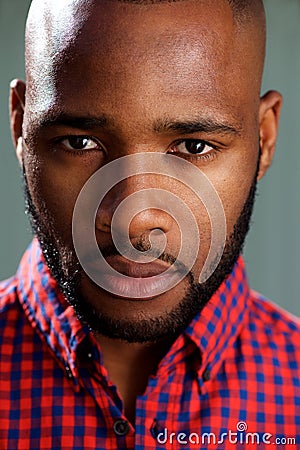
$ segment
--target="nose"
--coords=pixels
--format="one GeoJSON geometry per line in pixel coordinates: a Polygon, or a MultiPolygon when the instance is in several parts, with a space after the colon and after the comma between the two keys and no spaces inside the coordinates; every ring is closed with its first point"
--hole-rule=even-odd
{"type": "Polygon", "coordinates": [[[156,188],[149,187],[149,183],[145,183],[138,177],[131,177],[130,179],[126,179],[108,193],[99,207],[96,216],[96,229],[101,232],[109,233],[114,232],[121,235],[127,236],[133,241],[142,238],[148,238],[149,234],[156,230],[160,230],[166,234],[170,231],[173,225],[173,218],[164,209],[163,203],[160,199],[159,192],[156,188]]]}

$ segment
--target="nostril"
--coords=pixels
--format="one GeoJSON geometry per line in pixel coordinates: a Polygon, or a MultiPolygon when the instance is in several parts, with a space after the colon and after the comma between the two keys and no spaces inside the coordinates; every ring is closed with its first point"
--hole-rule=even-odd
{"type": "Polygon", "coordinates": [[[163,244],[165,247],[166,241],[166,234],[164,230],[160,228],[156,228],[152,230],[151,230],[149,234],[149,240],[152,246],[157,247],[157,246],[161,247],[163,244]]]}
{"type": "Polygon", "coordinates": [[[163,234],[164,235],[165,233],[163,229],[161,228],[153,228],[155,229],[151,230],[150,235],[151,237],[151,235],[156,236],[163,234]]]}

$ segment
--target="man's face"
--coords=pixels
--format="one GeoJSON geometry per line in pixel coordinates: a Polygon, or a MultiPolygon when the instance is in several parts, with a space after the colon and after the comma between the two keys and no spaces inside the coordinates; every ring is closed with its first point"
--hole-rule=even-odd
{"type": "MultiPolygon", "coordinates": [[[[253,48],[242,33],[238,36],[228,2],[206,1],[200,8],[198,0],[145,6],[102,1],[92,8],[89,18],[72,40],[72,25],[65,23],[65,46],[50,66],[41,65],[29,73],[23,132],[24,141],[23,158],[31,213],[35,216],[35,227],[44,248],[50,256],[48,261],[73,302],[77,303],[79,312],[85,314],[91,324],[109,334],[131,340],[154,339],[152,331],[162,336],[185,326],[210,297],[230,270],[241,247],[251,214],[259,155],[259,132],[258,117],[260,81],[256,71],[248,69],[256,63],[253,48]],[[111,221],[118,204],[131,194],[142,189],[165,189],[179,196],[195,215],[200,233],[201,245],[190,274],[174,288],[152,299],[117,298],[95,285],[77,264],[72,238],[72,217],[74,206],[83,186],[98,169],[120,157],[144,152],[171,153],[190,162],[206,175],[219,195],[225,212],[227,228],[227,242],[224,260],[216,276],[202,290],[192,283],[198,278],[209,250],[211,234],[210,221],[205,207],[190,190],[162,177],[144,174],[126,179],[111,190],[98,210],[95,224],[97,241],[100,249],[107,252],[111,264],[121,272],[129,270],[125,262],[112,251],[111,221]],[[195,304],[180,324],[172,323],[172,313],[189,309],[189,302],[195,304]],[[236,223],[241,228],[233,235],[236,223]]],[[[164,268],[177,256],[181,241],[180,230],[174,219],[163,210],[146,209],[135,216],[129,228],[130,241],[141,250],[153,229],[163,230],[166,236],[164,268]]]]}

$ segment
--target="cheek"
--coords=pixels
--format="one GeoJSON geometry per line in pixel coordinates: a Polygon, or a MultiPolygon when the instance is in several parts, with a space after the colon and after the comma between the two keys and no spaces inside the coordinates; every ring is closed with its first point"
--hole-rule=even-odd
{"type": "MultiPolygon", "coordinates": [[[[224,249],[225,242],[222,236],[226,237],[227,243],[232,234],[235,226],[238,220],[249,195],[256,171],[257,165],[257,161],[250,158],[242,169],[241,161],[233,161],[227,166],[222,163],[222,171],[209,170],[206,174],[218,195],[225,215],[225,231],[224,228],[224,216],[215,219],[210,221],[207,211],[203,205],[198,206],[197,217],[201,242],[197,260],[193,268],[194,274],[198,277],[208,256],[210,251],[213,249],[214,258],[221,257],[224,249]],[[212,226],[213,227],[215,239],[212,243],[212,226]]],[[[213,212],[212,204],[208,204],[209,209],[213,212]]],[[[209,261],[214,264],[214,259],[209,261]]]]}
{"type": "Polygon", "coordinates": [[[257,171],[258,160],[258,156],[256,152],[249,153],[244,156],[242,152],[237,158],[234,154],[232,158],[228,158],[227,164],[223,164],[222,171],[218,177],[214,176],[212,181],[220,197],[225,213],[227,225],[227,237],[229,237],[241,213],[247,199],[257,171]]]}
{"type": "Polygon", "coordinates": [[[49,231],[53,232],[65,242],[71,245],[72,219],[74,207],[79,194],[82,188],[91,175],[97,170],[99,164],[98,161],[85,161],[82,159],[80,164],[80,158],[68,156],[65,161],[49,157],[48,160],[36,158],[34,167],[30,158],[25,163],[28,185],[34,205],[44,228],[49,231]]]}

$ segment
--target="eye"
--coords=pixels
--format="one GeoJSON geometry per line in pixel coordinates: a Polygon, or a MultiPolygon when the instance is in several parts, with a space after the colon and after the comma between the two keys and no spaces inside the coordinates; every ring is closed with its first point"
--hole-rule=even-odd
{"type": "Polygon", "coordinates": [[[76,136],[69,136],[64,138],[60,140],[60,144],[67,150],[69,151],[76,152],[94,150],[101,150],[103,149],[99,142],[94,138],[92,138],[88,136],[78,136],[74,135],[76,136]]]}
{"type": "Polygon", "coordinates": [[[178,153],[190,155],[205,155],[215,150],[214,146],[210,145],[206,142],[201,140],[189,139],[187,139],[173,146],[174,151],[178,153]]]}

